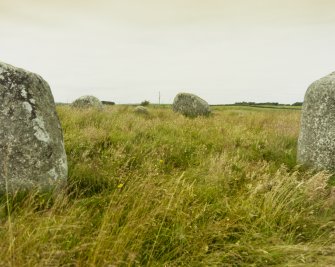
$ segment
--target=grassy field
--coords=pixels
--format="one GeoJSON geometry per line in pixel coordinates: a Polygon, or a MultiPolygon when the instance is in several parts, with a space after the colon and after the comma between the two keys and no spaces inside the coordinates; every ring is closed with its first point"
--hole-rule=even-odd
{"type": "Polygon", "coordinates": [[[330,182],[330,175],[326,173],[316,173],[296,165],[296,149],[299,130],[300,111],[241,107],[215,107],[213,115],[207,118],[189,119],[176,114],[167,108],[149,107],[150,116],[143,116],[133,113],[133,107],[113,106],[101,111],[90,110],[78,111],[62,105],[58,111],[62,123],[69,164],[69,184],[67,189],[51,195],[34,192],[1,198],[0,204],[0,266],[335,266],[335,191],[330,182]]]}

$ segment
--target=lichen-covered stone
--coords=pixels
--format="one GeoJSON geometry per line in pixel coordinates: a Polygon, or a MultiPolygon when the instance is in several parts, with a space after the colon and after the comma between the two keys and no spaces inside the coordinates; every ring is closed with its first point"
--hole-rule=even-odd
{"type": "Polygon", "coordinates": [[[103,105],[101,101],[97,98],[93,96],[87,95],[88,96],[83,96],[75,100],[72,104],[73,107],[78,108],[95,108],[102,109],[103,107],[103,105]]]}
{"type": "Polygon", "coordinates": [[[298,162],[316,169],[322,169],[334,171],[335,169],[335,71],[329,75],[318,80],[311,84],[308,89],[305,96],[302,113],[300,134],[298,144],[298,162]]]}
{"type": "Polygon", "coordinates": [[[174,99],[173,105],[173,109],[174,111],[182,114],[188,117],[206,116],[211,113],[210,108],[207,102],[199,97],[193,94],[185,93],[179,93],[174,99]]]}
{"type": "Polygon", "coordinates": [[[148,115],[149,113],[148,109],[145,107],[141,106],[137,106],[134,110],[135,113],[139,114],[148,115]]]}
{"type": "Polygon", "coordinates": [[[49,189],[57,184],[63,184],[67,178],[67,161],[64,147],[62,129],[55,108],[54,100],[49,85],[39,76],[33,73],[0,62],[0,94],[1,98],[0,105],[0,194],[7,189],[12,192],[16,190],[24,189],[28,189],[32,187],[39,187],[43,189],[49,189]]]}

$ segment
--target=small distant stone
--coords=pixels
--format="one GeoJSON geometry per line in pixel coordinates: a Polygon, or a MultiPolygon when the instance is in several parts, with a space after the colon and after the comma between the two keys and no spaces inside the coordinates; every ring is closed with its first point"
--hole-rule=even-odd
{"type": "Polygon", "coordinates": [[[305,95],[302,112],[300,135],[298,142],[298,153],[297,158],[299,163],[309,166],[315,169],[335,171],[335,71],[329,75],[322,78],[312,83],[309,87],[305,95]]]}
{"type": "Polygon", "coordinates": [[[137,106],[134,110],[135,113],[139,114],[148,115],[149,113],[148,109],[145,107],[141,106],[137,106]]]}
{"type": "Polygon", "coordinates": [[[103,108],[103,104],[102,103],[98,98],[94,96],[86,95],[87,96],[83,96],[75,100],[72,104],[73,107],[78,108],[96,108],[101,109],[103,108]]]}
{"type": "Polygon", "coordinates": [[[101,101],[103,105],[115,105],[115,102],[109,101],[101,101]]]}
{"type": "Polygon", "coordinates": [[[44,190],[50,189],[57,185],[65,183],[67,178],[67,160],[64,146],[62,130],[55,106],[54,100],[48,83],[38,75],[16,67],[0,62],[0,93],[1,97],[0,106],[0,195],[8,189],[11,192],[29,189],[37,187],[44,190]]]}
{"type": "Polygon", "coordinates": [[[173,106],[173,110],[176,112],[183,114],[184,116],[191,117],[203,116],[207,116],[211,113],[209,105],[206,101],[199,97],[193,94],[187,93],[179,93],[174,99],[173,106]]]}

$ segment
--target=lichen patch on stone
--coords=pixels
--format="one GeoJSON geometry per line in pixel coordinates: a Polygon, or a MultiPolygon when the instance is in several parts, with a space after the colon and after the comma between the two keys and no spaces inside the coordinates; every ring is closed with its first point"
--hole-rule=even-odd
{"type": "Polygon", "coordinates": [[[27,110],[30,115],[32,111],[33,110],[31,104],[28,102],[23,102],[22,104],[25,109],[26,110],[27,110]]]}
{"type": "Polygon", "coordinates": [[[27,98],[27,91],[25,89],[21,89],[21,95],[23,98],[27,98]]]}
{"type": "Polygon", "coordinates": [[[48,173],[51,179],[52,178],[53,180],[57,180],[58,179],[58,175],[55,169],[56,168],[53,168],[49,170],[48,173]]]}
{"type": "Polygon", "coordinates": [[[48,143],[50,142],[50,137],[45,128],[44,122],[42,118],[40,117],[35,117],[37,118],[33,119],[34,127],[33,127],[35,131],[34,135],[35,135],[37,139],[43,142],[48,143]]]}

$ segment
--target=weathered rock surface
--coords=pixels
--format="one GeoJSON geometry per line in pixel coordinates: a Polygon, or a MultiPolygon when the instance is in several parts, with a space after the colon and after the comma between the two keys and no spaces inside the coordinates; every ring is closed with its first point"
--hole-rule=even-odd
{"type": "Polygon", "coordinates": [[[141,106],[137,106],[134,110],[135,113],[139,114],[148,115],[149,113],[148,109],[145,107],[141,106]]]}
{"type": "Polygon", "coordinates": [[[57,184],[63,184],[67,178],[67,161],[64,147],[62,130],[60,124],[55,108],[54,100],[49,85],[39,76],[33,73],[0,62],[0,94],[1,98],[0,105],[0,192],[4,192],[6,188],[10,191],[21,189],[28,189],[32,187],[39,187],[43,189],[48,189],[57,184]]]}
{"type": "Polygon", "coordinates": [[[83,96],[75,100],[72,104],[73,107],[78,108],[95,108],[102,109],[103,107],[103,105],[101,101],[97,98],[96,97],[87,95],[88,96],[83,96]]]}
{"type": "Polygon", "coordinates": [[[311,84],[308,89],[305,96],[302,113],[300,134],[298,144],[298,162],[316,169],[335,170],[335,71],[329,75],[318,80],[311,84]]]}
{"type": "Polygon", "coordinates": [[[174,111],[182,114],[188,117],[206,116],[211,113],[210,108],[207,102],[199,97],[193,94],[185,93],[179,93],[174,99],[173,105],[173,109],[174,111]]]}

